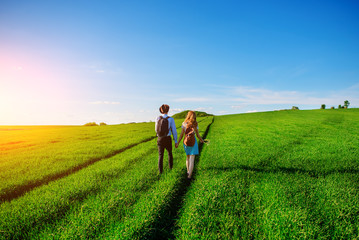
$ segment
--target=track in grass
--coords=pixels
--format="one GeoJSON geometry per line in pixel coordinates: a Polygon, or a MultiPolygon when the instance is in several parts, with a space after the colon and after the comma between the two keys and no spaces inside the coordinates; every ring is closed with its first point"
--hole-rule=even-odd
{"type": "MultiPolygon", "coordinates": [[[[128,204],[136,200],[136,194],[127,194],[131,188],[137,193],[140,188],[145,192],[143,187],[141,187],[144,183],[148,182],[149,174],[141,175],[141,179],[136,179],[131,182],[131,172],[135,172],[135,177],[138,171],[137,167],[141,167],[146,159],[155,153],[154,141],[133,147],[126,152],[126,155],[118,155],[98,162],[69,176],[60,179],[49,184],[35,189],[27,193],[23,196],[10,202],[5,202],[0,205],[0,229],[4,234],[5,239],[39,238],[38,234],[42,234],[45,228],[50,228],[51,234],[57,233],[55,232],[57,224],[63,231],[66,227],[77,226],[69,223],[78,221],[86,205],[89,206],[98,206],[92,198],[101,197],[100,203],[107,198],[116,200],[123,204],[128,204]],[[71,218],[72,213],[75,212],[75,217],[71,218]],[[67,223],[62,220],[70,218],[67,223]]],[[[148,168],[148,162],[146,168],[147,173],[155,168],[148,168]]],[[[104,206],[111,204],[112,201],[105,201],[104,206]]],[[[84,216],[90,220],[93,218],[84,216]]],[[[50,234],[48,236],[42,238],[48,238],[50,234]]],[[[99,209],[100,212],[104,210],[99,209]]]]}
{"type": "MultiPolygon", "coordinates": [[[[27,192],[21,197],[0,204],[0,239],[164,239],[251,239],[255,238],[280,239],[299,238],[320,239],[354,239],[358,237],[359,207],[359,165],[358,161],[359,125],[358,110],[339,111],[290,111],[233,115],[215,117],[215,121],[209,118],[200,123],[200,135],[206,134],[211,140],[211,146],[203,145],[196,161],[194,181],[187,185],[184,148],[174,149],[174,167],[171,171],[165,166],[163,175],[157,176],[157,162],[158,156],[155,139],[135,146],[113,156],[94,163],[78,171],[27,192]]],[[[11,138],[12,146],[25,144],[11,138]]]]}
{"type": "MultiPolygon", "coordinates": [[[[83,161],[78,163],[73,163],[68,167],[57,171],[54,166],[55,171],[49,172],[43,172],[44,175],[34,176],[34,178],[20,184],[10,185],[6,188],[0,190],[0,203],[6,201],[10,201],[19,197],[37,187],[39,187],[67,176],[87,167],[99,161],[110,158],[142,143],[148,142],[156,138],[153,134],[153,129],[152,125],[148,123],[141,123],[137,129],[135,124],[129,124],[129,126],[132,130],[121,134],[124,139],[128,138],[130,142],[119,149],[106,149],[100,156],[92,157],[91,155],[83,161]],[[139,141],[132,135],[139,131],[145,127],[144,136],[139,138],[139,141]],[[149,126],[150,128],[152,131],[149,131],[149,126]]],[[[29,131],[33,128],[38,132],[41,131],[45,133],[50,133],[43,137],[48,139],[49,136],[55,136],[47,140],[50,144],[61,142],[61,141],[53,139],[60,139],[65,142],[64,136],[52,134],[51,130],[61,130],[61,127],[23,127],[22,131],[26,130],[29,131]]],[[[90,129],[96,130],[96,128],[76,127],[65,127],[66,130],[72,128],[79,132],[77,137],[79,141],[84,141],[93,140],[98,141],[107,138],[100,135],[94,135],[93,132],[80,132],[82,131],[90,129]]],[[[15,140],[10,141],[0,144],[0,146],[12,146],[5,149],[4,151],[8,150],[10,153],[25,146],[28,147],[28,144],[22,145],[27,141],[16,141],[16,137],[15,140]]],[[[99,129],[103,129],[107,130],[108,127],[113,127],[115,132],[117,127],[121,129],[127,125],[119,126],[108,126],[99,129]]],[[[63,150],[59,149],[59,153],[55,152],[56,155],[61,155],[63,150]]],[[[9,172],[9,168],[15,168],[11,165],[5,169],[9,172]]],[[[32,146],[37,146],[38,142],[36,140],[32,146]]],[[[25,176],[28,169],[23,170],[25,176]]],[[[198,121],[201,122],[207,118],[203,118],[198,121]]],[[[40,165],[45,165],[49,163],[44,162],[40,165]]],[[[71,139],[66,146],[72,143],[71,139]]],[[[68,152],[66,148],[63,151],[68,152]]],[[[176,123],[180,123],[178,119],[176,123]]],[[[23,160],[25,160],[26,155],[23,160]]]]}
{"type": "Polygon", "coordinates": [[[26,184],[30,189],[32,186],[43,185],[42,182],[51,182],[51,179],[57,180],[59,176],[67,174],[79,166],[86,166],[88,162],[93,162],[99,159],[105,158],[134,144],[141,142],[154,136],[154,123],[143,123],[139,124],[128,124],[99,127],[67,126],[35,126],[23,127],[22,130],[12,131],[0,131],[0,171],[0,178],[2,181],[0,187],[0,199],[8,195],[7,199],[11,199],[17,195],[21,195],[26,189],[26,184]]]}
{"type": "MultiPolygon", "coordinates": [[[[149,212],[146,204],[155,198],[148,196],[158,196],[157,200],[162,200],[162,190],[171,190],[164,194],[166,201],[172,197],[172,186],[177,186],[178,175],[184,172],[183,164],[177,165],[180,160],[179,153],[183,155],[183,149],[176,149],[176,168],[160,178],[156,177],[157,173],[157,162],[153,160],[158,158],[155,139],[132,147],[121,153],[109,158],[98,161],[78,171],[27,192],[22,196],[12,201],[4,202],[0,205],[0,223],[1,239],[45,238],[72,238],[77,235],[86,238],[104,235],[111,224],[126,224],[138,220],[132,219],[131,215],[143,210],[150,216],[156,213],[162,206],[161,202],[153,202],[156,208],[149,212]]],[[[115,236],[117,232],[113,232],[110,236],[115,236]]],[[[143,223],[137,221],[136,226],[143,223]]],[[[210,121],[206,120],[203,127],[210,121]]]]}
{"type": "Polygon", "coordinates": [[[357,239],[359,235],[358,229],[359,197],[359,153],[358,149],[359,137],[358,132],[359,126],[358,109],[347,111],[297,111],[260,113],[217,117],[209,133],[212,145],[203,149],[201,162],[197,167],[197,180],[188,191],[180,212],[179,227],[174,236],[178,239],[357,239]]]}
{"type": "MultiPolygon", "coordinates": [[[[192,180],[188,180],[185,172],[180,176],[180,180],[177,185],[171,200],[160,211],[157,217],[152,223],[149,227],[140,230],[138,234],[138,238],[143,239],[174,239],[177,225],[176,224],[178,217],[179,212],[182,207],[184,198],[192,182],[195,178],[196,172],[196,167],[200,160],[200,154],[195,158],[195,165],[192,180]],[[147,230],[150,229],[150,231],[147,230]]],[[[207,127],[202,137],[205,139],[214,121],[214,117],[211,122],[207,127]]],[[[199,154],[201,152],[203,145],[201,142],[199,145],[199,154]]]]}
{"type": "Polygon", "coordinates": [[[0,203],[6,201],[10,201],[19,197],[20,197],[27,192],[35,188],[49,183],[50,182],[55,181],[62,178],[75,173],[99,161],[107,159],[117,155],[140,144],[153,140],[156,137],[151,137],[140,142],[136,143],[110,153],[100,158],[94,158],[87,161],[72,168],[70,168],[62,172],[57,173],[53,175],[50,175],[43,179],[36,181],[30,182],[24,185],[17,186],[10,191],[6,192],[0,196],[0,203]]]}

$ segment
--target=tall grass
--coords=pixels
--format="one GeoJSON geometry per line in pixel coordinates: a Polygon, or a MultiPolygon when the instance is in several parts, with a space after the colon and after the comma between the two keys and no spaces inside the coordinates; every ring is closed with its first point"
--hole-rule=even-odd
{"type": "MultiPolygon", "coordinates": [[[[55,180],[77,171],[99,160],[113,156],[135,145],[155,138],[154,123],[138,123],[136,124],[125,124],[106,126],[87,127],[79,126],[17,126],[13,127],[9,126],[4,126],[0,127],[0,177],[1,181],[0,190],[0,202],[18,197],[28,190],[55,180]]],[[[180,126],[180,120],[176,120],[176,124],[180,126]]]]}
{"type": "MultiPolygon", "coordinates": [[[[174,168],[171,172],[165,167],[163,176],[158,176],[157,163],[158,157],[156,139],[132,147],[112,157],[101,160],[75,173],[34,189],[23,196],[10,202],[5,202],[0,205],[0,239],[46,239],[50,238],[75,239],[102,238],[99,236],[120,236],[126,233],[114,231],[119,225],[128,226],[126,235],[130,238],[137,236],[144,236],[147,230],[139,231],[139,226],[148,226],[149,218],[142,218],[146,216],[156,217],[164,206],[163,203],[169,201],[178,184],[181,175],[185,173],[185,167],[183,149],[176,149],[174,168]],[[134,223],[129,225],[130,221],[134,223]]],[[[200,127],[205,129],[210,122],[210,119],[203,119],[200,123],[200,127]]]]}
{"type": "MultiPolygon", "coordinates": [[[[157,166],[158,155],[153,123],[124,125],[121,133],[122,126],[80,127],[24,127],[20,130],[0,130],[1,137],[0,144],[1,152],[0,167],[8,166],[8,173],[19,182],[27,178],[38,181],[31,166],[31,159],[25,156],[47,156],[36,163],[64,171],[79,165],[76,161],[64,168],[59,167],[54,159],[67,159],[69,163],[78,154],[82,155],[83,162],[89,162],[95,155],[97,160],[44,184],[26,190],[22,195],[0,204],[0,239],[199,239],[359,239],[359,109],[345,110],[287,111],[219,116],[201,119],[199,125],[202,136],[210,125],[208,133],[209,145],[204,145],[200,155],[196,160],[194,180],[190,182],[186,180],[185,154],[181,146],[174,150],[174,169],[168,170],[165,156],[164,173],[159,176],[157,166]],[[20,141],[21,131],[39,131],[38,135],[28,134],[20,141]],[[83,146],[78,153],[76,146],[83,146]],[[143,140],[137,137],[143,133],[143,140]]],[[[45,171],[40,177],[50,176],[51,172],[45,171]]],[[[180,127],[181,119],[175,123],[180,127]]]]}
{"type": "Polygon", "coordinates": [[[211,140],[211,145],[204,147],[197,170],[196,181],[191,187],[186,196],[184,206],[181,210],[176,236],[180,239],[328,239],[354,239],[359,237],[359,147],[359,138],[358,134],[359,124],[359,110],[353,109],[349,111],[289,111],[234,115],[216,117],[208,136],[211,140]]]}

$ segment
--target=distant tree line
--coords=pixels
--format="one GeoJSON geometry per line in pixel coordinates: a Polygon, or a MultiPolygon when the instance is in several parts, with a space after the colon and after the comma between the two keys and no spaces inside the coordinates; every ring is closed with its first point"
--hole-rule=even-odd
{"type": "MultiPolygon", "coordinates": [[[[338,105],[338,109],[342,109],[343,108],[347,109],[349,107],[350,103],[348,100],[345,100],[344,103],[344,105],[338,105]]],[[[326,109],[326,105],[324,104],[322,104],[320,109],[326,109]]],[[[335,109],[334,105],[333,107],[332,105],[331,109],[335,109]]]]}

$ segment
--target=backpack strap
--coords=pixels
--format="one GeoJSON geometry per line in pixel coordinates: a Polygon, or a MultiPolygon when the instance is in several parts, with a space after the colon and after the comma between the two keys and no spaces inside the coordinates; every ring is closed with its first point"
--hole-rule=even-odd
{"type": "Polygon", "coordinates": [[[169,131],[171,130],[171,126],[169,121],[168,120],[170,117],[168,116],[166,117],[167,121],[168,121],[169,131]]]}

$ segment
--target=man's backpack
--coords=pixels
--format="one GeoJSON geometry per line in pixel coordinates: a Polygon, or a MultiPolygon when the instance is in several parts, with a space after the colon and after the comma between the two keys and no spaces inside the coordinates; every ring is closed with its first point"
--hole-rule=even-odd
{"type": "Polygon", "coordinates": [[[193,127],[189,126],[187,126],[185,132],[184,144],[189,147],[191,147],[195,145],[195,131],[193,127]]]}
{"type": "Polygon", "coordinates": [[[156,130],[157,136],[160,137],[164,137],[168,135],[169,131],[169,123],[168,118],[170,117],[163,118],[161,115],[160,118],[157,123],[156,130]]]}

